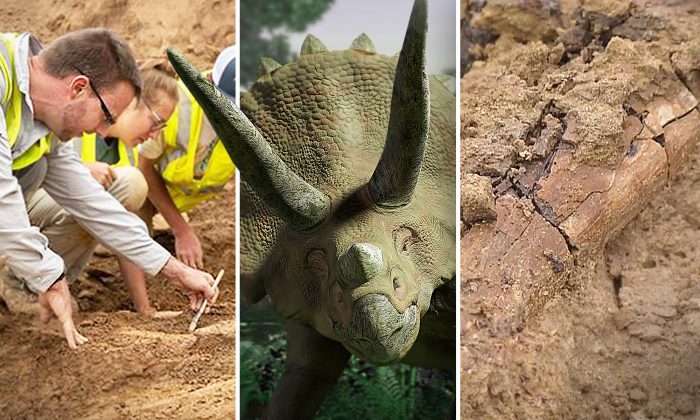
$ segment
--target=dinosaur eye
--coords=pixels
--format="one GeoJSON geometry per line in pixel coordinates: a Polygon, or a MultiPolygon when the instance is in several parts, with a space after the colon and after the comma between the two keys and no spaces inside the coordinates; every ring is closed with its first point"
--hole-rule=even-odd
{"type": "Polygon", "coordinates": [[[299,282],[296,286],[305,300],[305,303],[314,308],[319,308],[322,301],[321,297],[324,290],[326,290],[329,273],[329,266],[326,252],[322,249],[312,249],[306,255],[305,262],[303,268],[303,273],[299,282]]]}
{"type": "Polygon", "coordinates": [[[396,248],[403,256],[408,256],[414,243],[418,242],[418,238],[417,233],[412,229],[404,226],[394,231],[394,240],[396,248]]]}
{"type": "Polygon", "coordinates": [[[311,271],[318,275],[324,276],[327,275],[328,267],[325,251],[319,249],[315,249],[310,252],[307,256],[306,261],[306,269],[311,271]]]}

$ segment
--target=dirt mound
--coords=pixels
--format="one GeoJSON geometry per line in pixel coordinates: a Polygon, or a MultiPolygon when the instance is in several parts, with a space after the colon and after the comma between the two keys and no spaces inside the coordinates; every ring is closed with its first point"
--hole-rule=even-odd
{"type": "Polygon", "coordinates": [[[699,204],[692,192],[697,181],[697,154],[692,154],[700,135],[698,104],[700,8],[692,1],[573,0],[569,1],[472,1],[465,4],[463,36],[469,41],[461,92],[462,178],[470,181],[462,185],[462,220],[462,416],[467,417],[643,418],[693,416],[700,407],[700,358],[697,351],[700,340],[697,273],[700,266],[692,247],[698,230],[691,215],[699,204]],[[492,191],[483,192],[483,182],[492,184],[492,191]]]}
{"type": "Polygon", "coordinates": [[[235,2],[231,0],[198,0],[187,2],[172,0],[90,0],[84,1],[36,0],[29,6],[17,1],[13,4],[5,1],[0,7],[5,17],[2,27],[3,32],[32,32],[43,42],[47,44],[55,38],[70,31],[90,27],[106,27],[114,30],[128,41],[138,59],[153,57],[165,58],[165,47],[173,47],[183,51],[199,68],[210,68],[219,52],[235,42],[235,2]]]}
{"type": "MultiPolygon", "coordinates": [[[[222,268],[226,270],[219,299],[211,314],[204,315],[195,334],[186,332],[192,315],[186,308],[187,300],[160,277],[149,281],[149,292],[154,306],[161,311],[186,311],[157,319],[148,319],[126,311],[132,309],[115,258],[93,258],[84,277],[71,287],[81,309],[76,321],[90,342],[75,352],[69,351],[55,324],[42,327],[34,317],[10,315],[0,304],[0,356],[3,362],[0,368],[0,410],[5,418],[231,418],[235,412],[235,192],[230,189],[190,212],[190,221],[204,247],[206,268],[214,273],[222,268]]],[[[33,32],[45,43],[70,30],[86,27],[103,26],[113,28],[130,42],[138,59],[162,54],[165,47],[178,47],[201,68],[211,67],[218,51],[234,42],[235,24],[234,1],[195,1],[97,0],[79,1],[37,0],[30,5],[2,3],[0,10],[5,17],[2,31],[33,32]]]]}

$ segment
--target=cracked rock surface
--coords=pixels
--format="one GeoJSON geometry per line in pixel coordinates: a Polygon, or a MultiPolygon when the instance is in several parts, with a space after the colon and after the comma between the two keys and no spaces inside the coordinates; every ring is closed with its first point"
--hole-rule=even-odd
{"type": "Polygon", "coordinates": [[[472,37],[471,54],[461,81],[461,179],[488,178],[491,183],[497,217],[474,220],[465,208],[483,208],[472,187],[462,198],[461,279],[462,323],[462,415],[466,417],[647,418],[697,415],[700,408],[699,308],[694,303],[700,294],[696,279],[700,266],[694,253],[695,216],[683,216],[683,224],[671,216],[698,210],[700,199],[694,192],[697,168],[695,147],[700,137],[700,4],[694,1],[592,0],[497,0],[463,3],[463,37],[472,37]],[[659,256],[649,231],[665,235],[666,251],[659,256]],[[683,267],[668,263],[676,247],[683,250],[683,267]],[[670,372],[653,374],[655,363],[661,370],[675,366],[670,372]],[[653,369],[641,373],[631,361],[653,369]],[[634,253],[638,251],[647,255],[641,262],[634,253]]]}

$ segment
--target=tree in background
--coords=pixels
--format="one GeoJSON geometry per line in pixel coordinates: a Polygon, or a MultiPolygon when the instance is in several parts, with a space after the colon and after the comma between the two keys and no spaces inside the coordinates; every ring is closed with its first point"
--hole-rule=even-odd
{"type": "Polygon", "coordinates": [[[241,85],[245,88],[254,82],[257,77],[257,67],[260,57],[270,57],[283,64],[296,57],[296,52],[292,53],[288,40],[288,32],[302,32],[311,24],[315,22],[327,11],[334,0],[299,0],[295,1],[277,0],[241,0],[240,5],[241,32],[240,59],[241,85]]]}

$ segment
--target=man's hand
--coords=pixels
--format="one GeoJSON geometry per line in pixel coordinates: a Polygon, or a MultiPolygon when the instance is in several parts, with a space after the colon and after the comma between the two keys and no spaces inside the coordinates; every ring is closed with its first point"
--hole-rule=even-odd
{"type": "Polygon", "coordinates": [[[180,233],[175,233],[175,245],[176,257],[181,261],[190,267],[199,269],[203,268],[203,253],[200,241],[192,229],[189,227],[180,233]]]}
{"type": "Polygon", "coordinates": [[[205,299],[211,304],[215,302],[219,292],[218,288],[213,288],[214,278],[209,274],[187,266],[175,258],[171,257],[160,272],[172,282],[174,286],[182,291],[188,296],[192,310],[197,311],[203,303],[205,299]]]}
{"type": "Polygon", "coordinates": [[[73,322],[72,317],[71,295],[68,287],[68,283],[64,277],[48,289],[45,293],[38,294],[38,301],[41,305],[40,312],[40,318],[44,323],[48,323],[54,316],[57,317],[61,325],[69,347],[74,349],[88,341],[87,338],[79,334],[73,322]]]}
{"type": "Polygon", "coordinates": [[[113,183],[116,178],[115,173],[113,169],[110,165],[103,162],[94,162],[90,163],[85,164],[91,172],[92,177],[106,189],[113,183]]]}

